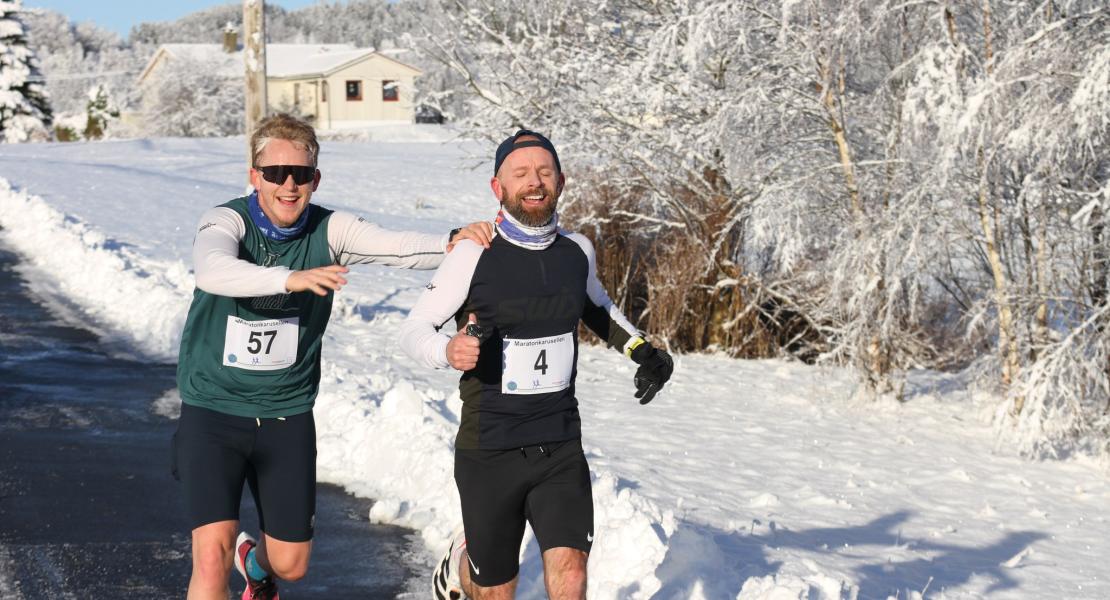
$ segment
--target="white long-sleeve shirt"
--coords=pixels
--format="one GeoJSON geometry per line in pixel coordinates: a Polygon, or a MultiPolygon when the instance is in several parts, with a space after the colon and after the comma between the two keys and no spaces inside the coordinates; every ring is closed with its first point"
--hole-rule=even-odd
{"type": "MultiPolygon", "coordinates": [[[[292,271],[284,266],[263,267],[239,258],[239,244],[245,234],[247,225],[239,213],[228,207],[215,207],[205,212],[199,221],[193,247],[193,261],[197,288],[209,293],[229,297],[256,297],[287,293],[285,283],[292,271]]],[[[336,211],[330,216],[328,227],[328,243],[332,258],[339,265],[372,263],[405,268],[434,269],[442,262],[449,236],[388,230],[351,213],[336,211]]]]}

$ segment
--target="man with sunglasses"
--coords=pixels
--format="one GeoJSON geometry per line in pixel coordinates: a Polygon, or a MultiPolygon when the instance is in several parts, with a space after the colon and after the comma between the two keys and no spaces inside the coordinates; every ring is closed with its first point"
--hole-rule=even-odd
{"type": "Polygon", "coordinates": [[[374,263],[405,268],[434,269],[454,243],[465,238],[487,246],[492,232],[489,223],[476,223],[446,235],[388,231],[357,216],[309,204],[322,176],[316,167],[319,147],[311,125],[280,113],[262,121],[251,138],[252,164],[249,177],[255,192],[207,211],[199,222],[193,248],[196,287],[182,336],[177,375],[183,410],[173,440],[173,471],[183,485],[192,531],[193,566],[188,599],[227,598],[228,574],[233,563],[247,583],[242,599],[277,598],[276,579],[295,580],[303,577],[309,564],[315,516],[315,429],[312,410],[320,379],[320,349],[335,293],[346,283],[347,264],[374,263]],[[261,533],[259,540],[238,531],[239,507],[244,481],[249,485],[258,511],[261,533]]]}
{"type": "Polygon", "coordinates": [[[401,328],[400,344],[410,357],[429,367],[461,370],[459,389],[463,407],[455,448],[454,477],[459,493],[463,523],[432,575],[434,599],[508,600],[514,597],[525,523],[530,523],[541,551],[547,592],[552,600],[584,600],[587,560],[594,538],[592,493],[589,469],[581,444],[581,424],[575,390],[579,323],[585,324],[605,342],[640,365],[634,377],[637,398],[645,405],[671,377],[674,366],[669,354],[650,345],[616,307],[597,278],[595,249],[586,237],[560,229],[556,208],[565,180],[554,145],[542,134],[522,129],[497,147],[490,187],[502,206],[496,218],[496,236],[488,249],[465,241],[445,259],[401,328]]]}

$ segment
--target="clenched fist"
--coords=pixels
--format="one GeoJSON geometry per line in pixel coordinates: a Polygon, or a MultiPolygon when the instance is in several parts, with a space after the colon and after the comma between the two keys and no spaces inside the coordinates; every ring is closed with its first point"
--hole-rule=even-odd
{"type": "Polygon", "coordinates": [[[452,367],[461,371],[467,371],[476,367],[479,355],[479,348],[480,342],[479,338],[468,334],[466,330],[469,325],[477,325],[477,316],[471,313],[468,319],[468,323],[458,330],[457,334],[449,341],[447,348],[447,360],[452,367]]]}

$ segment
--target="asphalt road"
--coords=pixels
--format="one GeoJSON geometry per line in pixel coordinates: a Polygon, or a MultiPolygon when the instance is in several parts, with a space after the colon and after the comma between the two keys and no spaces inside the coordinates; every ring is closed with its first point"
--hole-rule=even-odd
{"type": "MultiPolygon", "coordinates": [[[[179,486],[169,473],[169,440],[176,422],[152,412],[153,401],[174,388],[174,366],[111,357],[96,334],[64,324],[35,302],[20,274],[13,269],[18,257],[0,247],[0,599],[71,598],[75,599],[184,598],[189,576],[191,547],[179,486]]],[[[372,501],[351,496],[334,486],[319,486],[315,546],[309,574],[303,581],[280,586],[283,600],[322,598],[394,598],[413,574],[402,557],[417,543],[404,528],[371,525],[366,518],[372,501]]],[[[252,499],[246,491],[242,513],[244,526],[256,531],[252,499]]],[[[233,572],[230,586],[235,599],[243,587],[238,575],[233,572]]]]}

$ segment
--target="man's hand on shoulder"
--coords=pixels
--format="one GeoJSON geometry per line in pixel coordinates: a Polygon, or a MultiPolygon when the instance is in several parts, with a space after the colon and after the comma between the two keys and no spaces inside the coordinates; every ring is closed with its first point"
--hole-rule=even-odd
{"type": "Polygon", "coordinates": [[[482,221],[472,223],[453,231],[446,248],[447,253],[454,249],[455,244],[464,239],[468,239],[488,249],[493,237],[493,228],[492,223],[482,221]]]}
{"type": "Polygon", "coordinates": [[[286,288],[288,292],[310,291],[321,296],[327,296],[328,290],[339,291],[348,281],[341,275],[349,271],[348,267],[341,265],[328,265],[322,267],[292,272],[286,280],[286,288]]]}
{"type": "Polygon", "coordinates": [[[480,338],[470,333],[478,331],[469,327],[472,325],[477,326],[477,318],[472,312],[469,316],[468,321],[449,342],[446,350],[448,363],[454,368],[460,371],[467,371],[476,367],[479,355],[480,338]]]}

